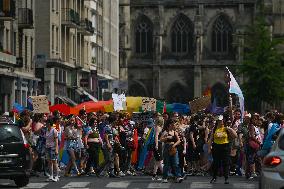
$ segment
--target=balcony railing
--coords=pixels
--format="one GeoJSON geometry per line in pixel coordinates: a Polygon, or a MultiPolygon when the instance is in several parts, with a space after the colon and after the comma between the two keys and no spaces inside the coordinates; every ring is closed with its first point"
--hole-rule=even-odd
{"type": "Polygon", "coordinates": [[[86,19],[85,19],[81,21],[80,26],[80,30],[79,28],[78,32],[84,35],[88,35],[90,36],[94,34],[94,30],[95,30],[93,26],[92,27],[92,22],[90,20],[86,19]]]}
{"type": "Polygon", "coordinates": [[[78,13],[74,10],[69,8],[63,8],[62,11],[62,24],[68,26],[66,27],[74,28],[79,26],[80,24],[80,17],[78,13]]]}
{"type": "Polygon", "coordinates": [[[18,11],[18,27],[24,29],[32,29],[34,27],[33,24],[34,23],[33,16],[33,11],[31,9],[27,8],[19,8],[18,11]]]}
{"type": "Polygon", "coordinates": [[[9,20],[13,20],[15,17],[15,0],[1,0],[0,3],[0,20],[4,20],[8,21],[9,20]]]}

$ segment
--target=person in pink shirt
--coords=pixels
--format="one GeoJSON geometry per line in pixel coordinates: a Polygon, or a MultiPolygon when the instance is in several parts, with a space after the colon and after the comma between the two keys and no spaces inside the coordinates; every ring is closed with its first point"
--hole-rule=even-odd
{"type": "Polygon", "coordinates": [[[57,161],[58,159],[58,154],[59,150],[58,143],[58,133],[56,129],[54,127],[54,122],[52,118],[50,118],[47,122],[47,128],[45,136],[46,140],[46,154],[48,162],[50,174],[49,179],[48,177],[47,181],[51,181],[55,182],[59,181],[59,170],[57,161]],[[54,174],[53,174],[55,171],[55,177],[54,174]]]}

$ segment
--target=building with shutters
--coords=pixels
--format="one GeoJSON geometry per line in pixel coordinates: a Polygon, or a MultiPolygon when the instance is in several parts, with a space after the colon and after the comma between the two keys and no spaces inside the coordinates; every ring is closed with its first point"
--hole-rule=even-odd
{"type": "Polygon", "coordinates": [[[35,16],[34,11],[35,5],[33,0],[2,0],[0,3],[0,112],[9,111],[13,108],[13,103],[16,102],[25,107],[27,106],[27,97],[31,95],[37,95],[38,91],[37,91],[39,79],[35,77],[35,67],[34,63],[35,45],[35,23],[34,25],[35,16]]]}

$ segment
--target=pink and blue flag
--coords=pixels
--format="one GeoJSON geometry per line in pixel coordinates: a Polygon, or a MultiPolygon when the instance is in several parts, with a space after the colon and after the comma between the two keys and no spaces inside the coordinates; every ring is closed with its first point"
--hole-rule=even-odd
{"type": "Polygon", "coordinates": [[[227,66],[226,68],[229,73],[230,79],[230,84],[229,93],[234,94],[236,94],[238,96],[239,100],[240,108],[242,112],[242,118],[244,115],[244,97],[242,92],[236,80],[233,75],[228,68],[227,66]]]}

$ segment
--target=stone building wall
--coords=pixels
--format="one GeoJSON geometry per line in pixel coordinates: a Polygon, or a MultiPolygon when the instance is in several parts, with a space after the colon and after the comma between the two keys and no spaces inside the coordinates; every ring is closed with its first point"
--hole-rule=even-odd
{"type": "Polygon", "coordinates": [[[130,23],[130,30],[125,30],[125,24],[121,23],[120,30],[128,31],[121,33],[120,38],[129,38],[129,47],[125,49],[125,42],[121,48],[126,58],[120,60],[120,65],[126,65],[128,78],[129,90],[129,95],[142,96],[145,94],[160,99],[165,99],[171,102],[186,102],[202,95],[205,90],[209,87],[217,91],[216,94],[220,94],[219,90],[225,92],[224,77],[226,65],[233,70],[242,60],[242,53],[243,33],[245,29],[251,22],[254,14],[255,6],[254,1],[208,1],[204,0],[200,1],[178,0],[180,1],[169,0],[161,1],[133,0],[129,2],[120,1],[120,6],[126,10],[130,9],[130,11],[124,11],[123,22],[130,23]],[[185,23],[188,28],[190,43],[186,44],[187,52],[179,53],[174,52],[172,44],[174,42],[172,35],[177,24],[182,25],[185,23]],[[213,40],[213,27],[223,27],[228,26],[229,35],[228,53],[213,52],[212,42],[213,40]],[[152,49],[151,53],[137,53],[137,30],[144,27],[140,23],[147,23],[152,33],[152,49]],[[214,22],[219,19],[218,24],[214,22]],[[223,25],[222,26],[222,22],[227,22],[223,25]]]}

